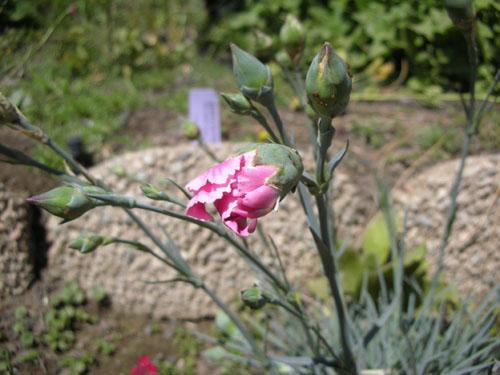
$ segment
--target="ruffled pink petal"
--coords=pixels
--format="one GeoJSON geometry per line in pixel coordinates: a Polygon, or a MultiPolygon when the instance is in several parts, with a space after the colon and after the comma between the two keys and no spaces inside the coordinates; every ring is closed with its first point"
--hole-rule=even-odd
{"type": "Polygon", "coordinates": [[[229,193],[230,194],[225,194],[222,198],[214,202],[214,204],[222,219],[226,219],[230,217],[234,208],[237,207],[238,201],[238,197],[234,196],[233,194],[229,193]]]}
{"type": "Polygon", "coordinates": [[[268,165],[258,165],[260,166],[249,167],[245,167],[237,174],[238,186],[238,190],[244,193],[257,189],[259,186],[264,185],[267,179],[276,173],[279,167],[268,165]]]}
{"type": "Polygon", "coordinates": [[[272,186],[266,185],[262,185],[256,189],[247,193],[241,200],[240,203],[241,205],[252,208],[273,208],[276,202],[280,195],[280,191],[272,186]]]}
{"type": "Polygon", "coordinates": [[[186,214],[191,217],[204,221],[208,221],[213,220],[212,216],[206,212],[205,205],[204,203],[200,203],[198,200],[197,196],[195,196],[189,201],[187,206],[186,209],[186,214]]]}
{"type": "Polygon", "coordinates": [[[195,194],[199,202],[206,203],[213,203],[217,200],[222,198],[225,193],[230,193],[232,189],[231,185],[234,181],[234,179],[230,178],[227,183],[223,185],[215,184],[208,182],[195,194]]]}
{"type": "Polygon", "coordinates": [[[226,183],[230,176],[232,176],[241,168],[244,161],[243,155],[233,158],[228,159],[225,161],[213,167],[206,172],[199,176],[194,179],[186,185],[186,189],[192,192],[196,193],[204,186],[209,182],[213,184],[217,184],[221,185],[226,183]]]}
{"type": "Polygon", "coordinates": [[[227,219],[223,221],[226,226],[230,228],[234,232],[240,236],[247,236],[255,231],[257,223],[256,219],[247,220],[246,218],[239,216],[232,216],[227,219]]]}

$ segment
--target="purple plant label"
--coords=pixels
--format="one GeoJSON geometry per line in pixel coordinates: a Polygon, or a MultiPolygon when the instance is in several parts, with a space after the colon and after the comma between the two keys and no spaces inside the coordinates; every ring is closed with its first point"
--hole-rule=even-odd
{"type": "Polygon", "coordinates": [[[189,119],[197,125],[200,131],[202,138],[205,143],[217,143],[221,142],[220,117],[219,101],[218,96],[215,90],[208,88],[198,88],[196,89],[191,89],[189,93],[189,119]]]}

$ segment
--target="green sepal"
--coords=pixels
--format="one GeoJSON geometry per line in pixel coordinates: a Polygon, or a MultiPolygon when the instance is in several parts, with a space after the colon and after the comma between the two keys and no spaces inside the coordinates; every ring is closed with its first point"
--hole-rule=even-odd
{"type": "Polygon", "coordinates": [[[304,170],[302,160],[297,151],[289,147],[279,144],[261,143],[251,144],[241,150],[238,154],[239,155],[256,149],[256,156],[253,163],[255,165],[273,165],[279,167],[277,172],[266,180],[266,184],[276,187],[281,191],[280,199],[282,199],[296,186],[300,179],[304,170]]]}

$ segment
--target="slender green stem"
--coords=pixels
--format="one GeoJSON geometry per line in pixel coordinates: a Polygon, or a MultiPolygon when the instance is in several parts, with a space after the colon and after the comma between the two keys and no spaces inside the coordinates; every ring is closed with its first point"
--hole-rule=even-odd
{"type": "Polygon", "coordinates": [[[288,136],[286,129],[285,129],[278,112],[276,108],[274,100],[272,100],[267,106],[267,108],[271,115],[278,129],[280,135],[283,142],[286,146],[293,147],[288,136]]]}
{"type": "Polygon", "coordinates": [[[267,364],[266,368],[271,365],[268,358],[265,354],[259,347],[253,338],[245,327],[242,323],[236,316],[227,306],[224,302],[222,302],[216,294],[203,283],[200,288],[216,303],[218,307],[222,309],[225,313],[237,327],[243,335],[251,347],[255,355],[265,364],[267,364]]]}
{"type": "Polygon", "coordinates": [[[498,69],[493,82],[489,89],[489,90],[485,98],[481,104],[478,110],[477,116],[475,117],[475,121],[473,130],[472,132],[476,135],[485,109],[488,102],[489,98],[493,92],[496,86],[500,80],[500,69],[498,69]]]}
{"type": "Polygon", "coordinates": [[[272,140],[277,143],[281,142],[272,129],[269,125],[267,121],[260,111],[256,108],[254,107],[250,112],[251,116],[262,125],[267,132],[268,132],[271,137],[272,140]]]}
{"type": "MultiPolygon", "coordinates": [[[[283,308],[291,314],[299,319],[300,322],[306,327],[314,332],[318,338],[325,346],[328,351],[333,357],[337,358],[336,354],[326,339],[317,328],[309,323],[307,315],[305,314],[299,306],[294,305],[295,310],[284,303],[277,299],[272,299],[271,302],[273,304],[279,306],[283,308]]],[[[311,333],[306,332],[309,338],[311,333]]],[[[313,347],[316,345],[311,345],[309,346],[313,347]]]]}
{"type": "MultiPolygon", "coordinates": [[[[316,177],[318,185],[321,186],[324,184],[325,180],[324,168],[326,160],[328,150],[331,145],[335,132],[335,128],[331,124],[332,121],[331,118],[319,118],[318,135],[318,145],[316,163],[316,177]]],[[[325,190],[327,187],[325,185],[325,190]]]]}
{"type": "Polygon", "coordinates": [[[115,243],[121,243],[126,244],[135,248],[140,251],[146,252],[162,262],[163,263],[173,268],[184,276],[189,277],[191,276],[185,272],[186,271],[180,268],[173,263],[157,254],[148,247],[141,243],[124,239],[113,237],[112,242],[115,243]]]}
{"type": "MultiPolygon", "coordinates": [[[[136,208],[143,209],[159,213],[179,219],[190,222],[210,230],[224,239],[240,251],[244,257],[248,259],[272,281],[278,287],[285,292],[289,290],[258,257],[251,253],[247,247],[237,241],[218,225],[212,222],[201,221],[193,218],[182,213],[151,205],[140,202],[134,201],[132,208],[136,208]]],[[[100,199],[96,194],[95,198],[100,199]]]]}
{"type": "Polygon", "coordinates": [[[470,34],[465,37],[467,46],[468,54],[470,69],[470,85],[469,89],[470,93],[468,112],[468,125],[470,126],[474,123],[475,109],[475,89],[477,66],[477,45],[475,36],[470,34]]]}
{"type": "MultiPolygon", "coordinates": [[[[451,200],[448,211],[444,234],[439,251],[438,260],[435,273],[434,273],[429,293],[433,298],[437,287],[438,279],[442,269],[446,247],[447,247],[450,235],[451,234],[457,208],[457,199],[465,163],[469,152],[472,134],[467,133],[464,143],[458,169],[452,188],[450,196],[451,200]]],[[[432,301],[432,298],[428,300],[432,301]]]]}
{"type": "Polygon", "coordinates": [[[334,299],[336,309],[338,317],[342,345],[344,358],[346,365],[353,365],[353,359],[347,329],[346,312],[336,278],[336,268],[333,254],[333,250],[330,246],[331,242],[329,236],[328,221],[329,223],[324,195],[318,194],[316,197],[322,242],[327,246],[329,251],[321,256],[324,272],[328,280],[331,292],[334,299]]]}

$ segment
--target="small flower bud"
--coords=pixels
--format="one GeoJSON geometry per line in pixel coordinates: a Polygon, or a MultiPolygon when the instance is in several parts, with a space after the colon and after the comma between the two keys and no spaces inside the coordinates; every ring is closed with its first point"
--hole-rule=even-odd
{"type": "Polygon", "coordinates": [[[253,29],[255,50],[257,55],[259,58],[268,59],[272,57],[274,51],[273,48],[273,41],[271,37],[263,32],[257,29],[253,29]]]}
{"type": "Polygon", "coordinates": [[[195,140],[199,138],[200,132],[198,126],[193,122],[189,120],[185,119],[182,123],[183,130],[186,137],[191,140],[195,140]]]}
{"type": "Polygon", "coordinates": [[[445,6],[449,16],[455,26],[465,33],[471,33],[475,28],[475,23],[476,15],[474,7],[472,0],[445,0],[445,6]]]}
{"type": "Polygon", "coordinates": [[[70,248],[78,250],[80,253],[84,254],[92,252],[100,246],[104,246],[112,242],[112,238],[109,236],[100,235],[93,233],[87,233],[79,235],[79,237],[72,241],[69,245],[70,248]]]}
{"type": "Polygon", "coordinates": [[[241,293],[241,299],[244,304],[253,310],[263,308],[269,301],[269,299],[257,285],[244,289],[241,293]]]}
{"type": "Polygon", "coordinates": [[[282,66],[283,67],[289,68],[292,67],[292,62],[288,53],[283,50],[281,50],[276,53],[275,58],[278,64],[282,66]]]}
{"type": "Polygon", "coordinates": [[[270,69],[256,58],[241,49],[234,44],[231,44],[233,60],[233,68],[236,80],[243,95],[262,104],[268,103],[272,99],[273,81],[270,69]]]}
{"type": "Polygon", "coordinates": [[[161,190],[153,185],[149,184],[144,184],[140,186],[142,191],[149,199],[156,200],[158,200],[162,199],[165,195],[162,190],[161,190]]]}
{"type": "Polygon", "coordinates": [[[306,76],[306,90],[310,105],[313,107],[320,117],[329,118],[335,117],[343,113],[349,102],[352,85],[351,74],[349,70],[349,65],[336,53],[328,42],[325,42],[321,50],[314,58],[310,66],[306,76]]]}
{"type": "Polygon", "coordinates": [[[230,110],[234,113],[242,115],[246,115],[250,113],[251,108],[252,108],[250,103],[246,97],[239,93],[233,94],[221,93],[222,98],[224,99],[229,106],[230,110]]]}
{"type": "Polygon", "coordinates": [[[84,191],[91,193],[97,193],[104,192],[102,189],[91,186],[87,186],[81,187],[82,190],[69,186],[62,186],[64,187],[59,187],[37,196],[32,197],[27,199],[28,202],[36,205],[56,216],[63,218],[65,222],[75,219],[82,215],[86,212],[93,208],[104,204],[104,203],[92,198],[87,197],[82,191],[84,191]]]}
{"type": "Polygon", "coordinates": [[[294,15],[288,14],[284,23],[280,31],[280,40],[283,46],[293,62],[297,64],[301,58],[305,43],[305,31],[303,26],[298,19],[294,15]]]}

